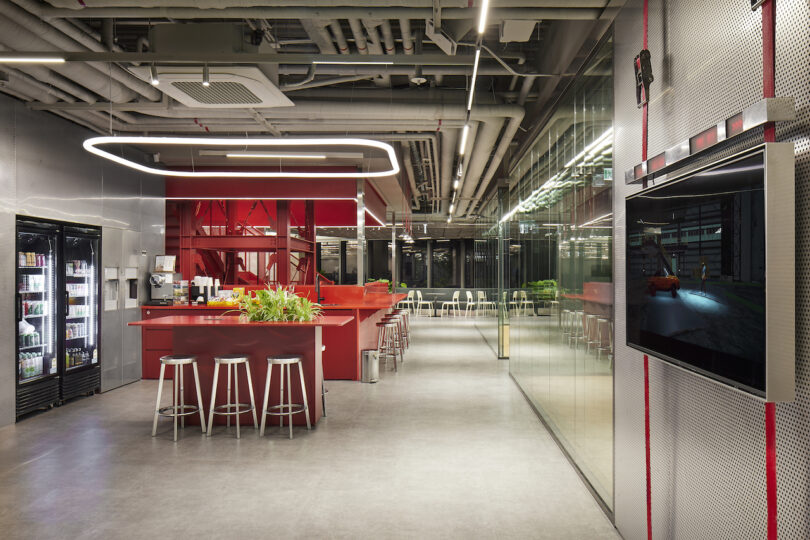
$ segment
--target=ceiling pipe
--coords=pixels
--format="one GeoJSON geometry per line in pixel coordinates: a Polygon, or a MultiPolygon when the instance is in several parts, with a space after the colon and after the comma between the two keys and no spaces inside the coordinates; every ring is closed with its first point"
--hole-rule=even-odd
{"type": "MultiPolygon", "coordinates": [[[[16,6],[7,1],[0,2],[0,14],[54,46],[66,51],[74,51],[79,48],[95,52],[106,52],[107,48],[99,42],[64,20],[56,20],[45,23],[35,15],[39,5],[29,0],[14,0],[16,6]]],[[[134,91],[152,101],[160,101],[162,94],[157,89],[136,77],[117,65],[113,64],[89,64],[107,78],[111,77],[121,85],[123,90],[129,92],[134,91]]],[[[13,40],[3,35],[2,40],[7,44],[13,40]]],[[[114,51],[120,52],[121,48],[113,47],[114,51]]],[[[99,95],[105,96],[107,92],[99,95]]]]}
{"type": "Polygon", "coordinates": [[[313,80],[309,82],[300,83],[294,86],[290,85],[283,85],[279,88],[284,91],[297,91],[345,83],[371,79],[374,76],[368,75],[362,75],[360,76],[354,76],[340,77],[325,79],[313,80]]]}
{"type": "Polygon", "coordinates": [[[441,213],[446,213],[448,209],[452,190],[452,185],[455,174],[453,167],[455,157],[459,143],[458,138],[460,132],[456,129],[446,129],[441,132],[441,153],[440,164],[441,168],[440,185],[441,204],[440,209],[441,213]]]}
{"type": "Polygon", "coordinates": [[[338,50],[340,54],[350,54],[351,52],[349,46],[342,29],[339,21],[335,20],[328,21],[328,24],[330,29],[338,46],[338,50]]]}
{"type": "Polygon", "coordinates": [[[334,45],[332,38],[326,28],[326,21],[320,20],[313,20],[303,19],[299,21],[306,33],[318,47],[319,51],[323,54],[337,54],[337,50],[334,45]]]}
{"type": "Polygon", "coordinates": [[[392,55],[396,53],[395,43],[391,26],[389,21],[382,21],[380,25],[382,36],[383,41],[385,48],[385,53],[392,55]]]}
{"type": "MultiPolygon", "coordinates": [[[[41,82],[55,87],[87,103],[95,103],[97,99],[96,95],[82,87],[43,66],[29,65],[20,64],[16,69],[33,77],[41,82]]],[[[0,45],[0,51],[9,51],[7,47],[0,45]]]]}
{"type": "MultiPolygon", "coordinates": [[[[467,215],[469,217],[485,193],[490,182],[496,173],[505,155],[521,124],[523,117],[512,117],[507,124],[487,170],[482,179],[473,199],[469,204],[467,215]]],[[[523,81],[517,101],[517,105],[521,106],[525,104],[528,95],[534,83],[534,78],[526,77],[523,81]]]]}
{"type": "MultiPolygon", "coordinates": [[[[81,64],[53,64],[48,67],[53,70],[91,90],[99,96],[107,97],[111,101],[118,103],[133,101],[137,94],[115,81],[110,80],[109,76],[105,76],[89,65],[81,64]]],[[[40,37],[30,32],[23,27],[0,15],[0,41],[8,48],[15,50],[43,50],[42,47],[51,47],[51,45],[40,37]]]]}
{"type": "MultiPolygon", "coordinates": [[[[369,54],[378,55],[383,55],[383,49],[376,27],[380,23],[377,21],[373,21],[363,19],[362,22],[361,34],[365,30],[367,48],[369,54]]],[[[377,66],[372,71],[380,75],[374,79],[374,83],[378,86],[387,88],[390,87],[390,77],[388,74],[388,66],[377,66]],[[385,71],[385,74],[380,74],[381,71],[385,71]]]]}
{"type": "MultiPolygon", "coordinates": [[[[285,4],[274,7],[236,7],[220,9],[203,9],[188,7],[154,7],[150,8],[126,7],[99,8],[87,7],[81,9],[41,8],[41,16],[45,19],[64,18],[101,19],[105,18],[172,19],[320,19],[367,18],[386,20],[405,18],[414,19],[431,19],[433,15],[433,7],[415,8],[398,6],[394,7],[319,7],[293,6],[285,4]]],[[[505,20],[597,20],[604,8],[534,7],[502,8],[490,8],[488,18],[492,24],[505,20]]],[[[442,20],[478,19],[480,11],[466,7],[442,8],[442,20]]]]}
{"type": "Polygon", "coordinates": [[[358,54],[366,55],[369,53],[367,43],[360,20],[355,18],[350,18],[348,21],[353,35],[358,54]]]}
{"type": "MultiPolygon", "coordinates": [[[[161,6],[182,7],[195,7],[201,9],[222,9],[226,8],[263,6],[268,7],[300,6],[319,7],[330,7],[335,5],[334,0],[266,0],[262,1],[254,0],[138,0],[137,4],[142,7],[157,7],[161,6]]],[[[498,7],[556,7],[564,5],[576,7],[603,7],[607,0],[497,0],[498,7]]],[[[78,10],[84,8],[107,8],[131,6],[135,2],[128,0],[48,0],[49,5],[59,8],[68,8],[78,10]]],[[[426,8],[434,6],[434,0],[341,0],[339,5],[368,7],[391,6],[416,7],[426,8]]],[[[442,8],[455,8],[470,7],[469,0],[441,0],[442,8]]]]}
{"type": "Polygon", "coordinates": [[[399,21],[400,29],[402,37],[403,50],[404,54],[408,55],[412,55],[414,52],[414,40],[411,29],[410,20],[406,18],[401,18],[399,21]]]}
{"type": "MultiPolygon", "coordinates": [[[[293,107],[257,108],[255,109],[272,120],[294,119],[315,121],[340,120],[362,121],[376,119],[394,124],[400,122],[419,122],[424,125],[433,125],[433,129],[437,129],[439,120],[444,124],[449,121],[465,121],[467,115],[466,107],[464,103],[410,102],[406,103],[322,101],[300,101],[293,107]]],[[[163,103],[140,103],[134,102],[118,104],[101,103],[91,104],[58,104],[40,107],[33,103],[31,109],[96,110],[105,111],[111,108],[115,110],[139,112],[151,115],[193,118],[216,117],[228,118],[239,117],[250,117],[249,113],[241,109],[218,110],[205,108],[171,107],[163,103]]],[[[474,121],[494,119],[522,118],[524,111],[520,106],[508,104],[479,104],[472,108],[470,118],[474,121]]]]}
{"type": "Polygon", "coordinates": [[[411,189],[411,194],[412,208],[416,210],[420,210],[419,192],[416,185],[415,176],[411,160],[411,152],[409,144],[401,144],[403,154],[402,159],[408,178],[411,189]]]}
{"type": "Polygon", "coordinates": [[[459,198],[453,216],[462,216],[481,176],[492,152],[504,123],[502,119],[485,122],[479,130],[475,143],[464,180],[460,186],[459,198]]]}

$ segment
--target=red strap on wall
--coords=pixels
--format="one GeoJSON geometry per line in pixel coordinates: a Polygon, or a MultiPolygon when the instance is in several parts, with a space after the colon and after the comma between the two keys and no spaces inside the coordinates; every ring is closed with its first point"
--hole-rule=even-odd
{"type": "MultiPolygon", "coordinates": [[[[650,419],[649,394],[649,358],[645,353],[643,362],[644,374],[644,406],[645,428],[646,496],[646,513],[647,535],[648,540],[652,540],[652,516],[651,493],[650,419]]],[[[648,104],[644,103],[642,107],[642,161],[646,161],[648,153],[647,147],[648,133],[648,104]]],[[[648,0],[643,0],[643,49],[648,49],[648,0]]]]}
{"type": "Polygon", "coordinates": [[[644,358],[644,381],[645,415],[645,442],[646,476],[646,506],[647,536],[648,540],[652,540],[651,477],[650,439],[650,422],[649,399],[649,358],[645,353],[644,358]]]}
{"type": "MultiPolygon", "coordinates": [[[[766,458],[766,490],[767,512],[767,540],[777,540],[777,510],[778,506],[777,493],[776,423],[775,403],[765,403],[766,458]]],[[[766,0],[762,5],[763,67],[763,98],[775,97],[775,43],[776,21],[776,0],[766,0]]],[[[765,123],[763,135],[765,142],[775,142],[775,126],[773,122],[765,123]]]]}

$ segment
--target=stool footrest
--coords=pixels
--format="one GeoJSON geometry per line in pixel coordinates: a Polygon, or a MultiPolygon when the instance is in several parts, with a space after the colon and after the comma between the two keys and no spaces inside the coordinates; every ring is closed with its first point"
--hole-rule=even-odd
{"type": "Polygon", "coordinates": [[[303,412],[307,410],[307,406],[302,404],[281,404],[277,405],[269,406],[266,411],[267,415],[284,416],[291,414],[295,414],[303,412]]]}
{"type": "Polygon", "coordinates": [[[165,417],[186,416],[197,414],[200,410],[198,406],[194,405],[190,405],[179,405],[175,408],[174,406],[170,406],[162,407],[158,409],[158,414],[165,417]],[[183,412],[177,412],[175,410],[175,409],[185,411],[183,412]],[[168,412],[165,411],[175,411],[176,412],[168,412]]]}
{"type": "Polygon", "coordinates": [[[217,406],[212,409],[211,414],[221,415],[225,416],[229,416],[241,414],[253,411],[255,408],[248,403],[233,403],[229,405],[225,404],[217,406]],[[230,410],[236,407],[236,410],[230,410]]]}

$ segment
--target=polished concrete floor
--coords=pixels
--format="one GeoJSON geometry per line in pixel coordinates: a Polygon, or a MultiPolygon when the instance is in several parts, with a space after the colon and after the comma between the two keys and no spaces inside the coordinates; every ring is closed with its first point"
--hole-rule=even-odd
{"type": "Polygon", "coordinates": [[[617,538],[616,532],[508,375],[508,363],[496,360],[472,321],[424,319],[413,322],[414,343],[398,373],[386,371],[378,384],[335,381],[328,383],[328,414],[311,433],[297,427],[293,441],[274,428],[262,440],[251,430],[244,430],[241,441],[222,431],[209,438],[188,427],[177,444],[172,443],[170,421],[162,421],[157,438],[149,437],[156,381],[143,381],[97,396],[79,400],[0,430],[0,538],[39,538],[534,538],[565,539],[617,538]]]}

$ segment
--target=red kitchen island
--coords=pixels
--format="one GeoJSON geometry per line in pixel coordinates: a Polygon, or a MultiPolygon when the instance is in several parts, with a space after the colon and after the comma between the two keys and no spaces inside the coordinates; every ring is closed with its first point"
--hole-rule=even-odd
{"type": "MultiPolygon", "coordinates": [[[[352,319],[346,325],[324,327],[322,339],[325,346],[323,365],[323,377],[327,379],[360,380],[361,351],[365,349],[375,349],[377,344],[377,322],[407,295],[370,292],[368,287],[346,286],[323,286],[321,290],[323,311],[326,316],[346,316],[352,319]]],[[[160,357],[171,353],[173,349],[173,334],[171,328],[163,326],[142,325],[142,379],[157,379],[159,375],[160,357]]],[[[143,321],[174,315],[182,316],[201,315],[222,315],[230,308],[187,305],[174,306],[141,306],[143,321]]],[[[316,301],[315,286],[295,286],[295,293],[316,301]]]]}
{"type": "MultiPolygon", "coordinates": [[[[200,314],[167,316],[128,323],[132,326],[166,331],[171,334],[171,346],[166,354],[184,354],[197,356],[203,404],[207,416],[211,397],[214,369],[214,356],[230,354],[244,354],[250,357],[249,363],[254,386],[254,398],[257,405],[257,415],[261,415],[261,406],[267,373],[267,357],[277,355],[300,355],[303,359],[302,364],[312,425],[316,424],[323,414],[321,391],[323,379],[322,357],[323,331],[340,328],[352,323],[352,318],[348,316],[325,315],[311,322],[250,322],[241,316],[200,314]]],[[[275,405],[279,392],[278,369],[271,382],[270,403],[275,405]]],[[[184,393],[185,403],[193,405],[197,401],[194,384],[187,384],[184,393]]],[[[244,390],[239,400],[247,403],[247,379],[244,371],[239,370],[239,388],[244,390]]],[[[226,403],[226,385],[219,384],[217,390],[217,404],[226,403]]],[[[293,384],[293,402],[302,403],[301,391],[297,384],[293,384]]],[[[293,425],[306,425],[304,414],[293,415],[293,425]]],[[[241,417],[241,425],[252,425],[252,415],[248,413],[241,417]]],[[[186,417],[187,423],[199,425],[199,418],[195,415],[186,417]]],[[[225,424],[225,417],[218,415],[215,419],[217,424],[225,424]]]]}

